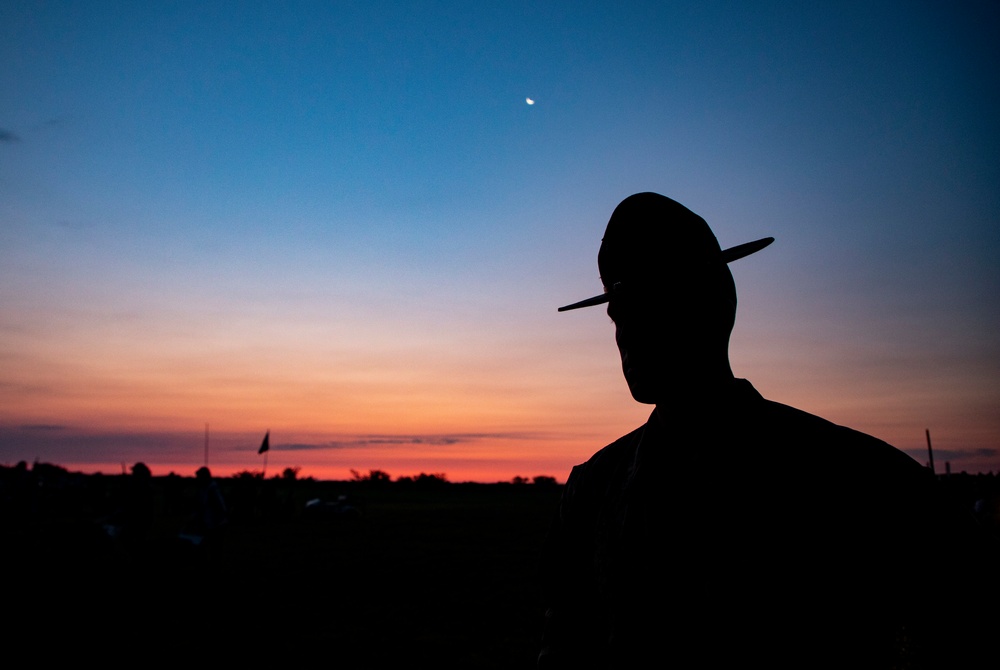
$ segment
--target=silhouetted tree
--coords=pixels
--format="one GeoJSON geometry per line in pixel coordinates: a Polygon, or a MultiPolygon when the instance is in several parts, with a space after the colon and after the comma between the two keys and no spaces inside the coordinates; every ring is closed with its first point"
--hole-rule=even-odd
{"type": "Polygon", "coordinates": [[[421,473],[415,478],[414,483],[425,486],[435,486],[449,483],[447,479],[447,475],[443,473],[435,473],[433,474],[421,473]]]}
{"type": "Polygon", "coordinates": [[[385,484],[391,482],[391,476],[387,473],[381,470],[375,469],[371,469],[367,474],[363,475],[356,470],[351,469],[352,481],[365,482],[380,484],[378,483],[385,484]]]}

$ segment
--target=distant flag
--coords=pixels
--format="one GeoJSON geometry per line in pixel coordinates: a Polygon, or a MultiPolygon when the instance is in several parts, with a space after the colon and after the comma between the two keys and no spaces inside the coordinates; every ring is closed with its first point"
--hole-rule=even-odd
{"type": "Polygon", "coordinates": [[[261,445],[258,451],[258,455],[263,454],[269,450],[269,429],[264,437],[261,445]]]}

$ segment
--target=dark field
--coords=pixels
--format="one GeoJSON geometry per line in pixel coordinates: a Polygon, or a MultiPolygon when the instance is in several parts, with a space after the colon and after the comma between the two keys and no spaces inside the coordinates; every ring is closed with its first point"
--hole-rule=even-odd
{"type": "Polygon", "coordinates": [[[534,663],[542,619],[535,573],[539,549],[561,490],[558,485],[526,484],[374,483],[220,479],[232,519],[214,544],[195,545],[177,538],[194,504],[194,480],[154,478],[150,527],[134,541],[109,535],[102,526],[120,512],[125,477],[81,476],[35,491],[30,501],[8,494],[4,514],[5,639],[13,646],[80,662],[111,659],[151,662],[166,655],[227,665],[239,662],[355,668],[424,667],[485,668],[530,668],[534,663]],[[339,495],[350,495],[356,509],[314,513],[305,507],[308,499],[336,500],[339,495]]]}
{"type": "MultiPolygon", "coordinates": [[[[155,477],[144,498],[129,491],[130,476],[76,475],[34,466],[31,480],[18,478],[13,468],[1,468],[3,638],[14,667],[55,662],[148,665],[191,665],[358,668],[534,668],[542,620],[536,569],[540,548],[562,489],[553,482],[517,484],[454,484],[438,480],[402,482],[319,482],[293,479],[219,478],[230,513],[230,523],[215,541],[196,545],[179,538],[196,503],[194,478],[155,477]],[[130,509],[150,524],[133,538],[107,533],[106,526],[128,522],[130,509]],[[342,495],[351,503],[320,512],[306,503],[313,499],[336,502],[342,495]]],[[[974,509],[993,535],[1000,529],[1000,482],[993,476],[960,476],[943,479],[951,501],[966,509],[974,509]]]]}

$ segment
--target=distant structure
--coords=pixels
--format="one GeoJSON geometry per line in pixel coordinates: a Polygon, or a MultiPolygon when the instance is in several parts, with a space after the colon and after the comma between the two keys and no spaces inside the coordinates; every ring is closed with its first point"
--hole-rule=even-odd
{"type": "Polygon", "coordinates": [[[933,454],[929,429],[925,429],[925,432],[928,450],[929,462],[929,468],[932,474],[935,474],[935,469],[933,457],[933,454]]]}

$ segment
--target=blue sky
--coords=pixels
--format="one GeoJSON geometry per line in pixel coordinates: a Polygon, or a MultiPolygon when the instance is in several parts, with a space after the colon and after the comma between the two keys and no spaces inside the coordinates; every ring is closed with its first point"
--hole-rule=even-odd
{"type": "Polygon", "coordinates": [[[144,458],[154,470],[186,464],[157,450],[200,441],[205,422],[230,435],[234,453],[271,427],[275,459],[325,472],[382,467],[394,474],[448,470],[454,478],[557,474],[644,419],[648,409],[629,400],[604,312],[556,314],[555,307],[597,292],[596,251],[609,214],[630,193],[654,189],[704,215],[725,247],[770,234],[777,240],[767,251],[733,265],[741,304],[731,350],[734,370],[769,397],[875,434],[924,460],[926,428],[952,467],[1000,471],[1000,345],[998,53],[997,3],[864,2],[809,5],[788,2],[608,3],[203,3],[12,2],[0,11],[0,196],[0,463],[37,458],[94,468],[144,458]],[[406,442],[458,444],[447,453],[337,449],[387,434],[406,442]]]}

